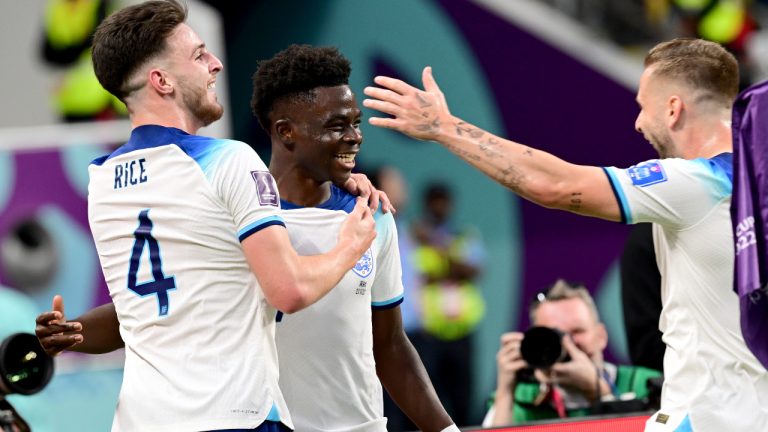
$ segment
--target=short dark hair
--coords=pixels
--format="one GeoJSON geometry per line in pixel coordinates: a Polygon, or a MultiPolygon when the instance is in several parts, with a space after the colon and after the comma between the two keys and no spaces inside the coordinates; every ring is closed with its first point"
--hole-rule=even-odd
{"type": "Polygon", "coordinates": [[[313,100],[315,95],[313,89],[320,87],[330,87],[348,84],[351,68],[349,60],[345,57],[334,47],[316,47],[309,45],[300,45],[294,44],[267,60],[260,61],[257,69],[253,76],[253,91],[251,103],[252,110],[264,130],[269,134],[271,125],[269,115],[278,100],[293,98],[297,100],[313,100]]]}
{"type": "Polygon", "coordinates": [[[694,89],[703,90],[707,93],[706,97],[715,99],[726,107],[730,108],[739,92],[739,74],[738,63],[734,56],[717,43],[700,39],[688,38],[678,38],[658,44],[650,50],[645,59],[645,67],[655,66],[654,75],[681,81],[694,89]]]}
{"type": "Polygon", "coordinates": [[[107,17],[96,29],[93,39],[92,60],[96,76],[103,87],[118,98],[122,100],[136,89],[128,88],[128,82],[137,69],[153,57],[161,53],[166,49],[168,36],[187,19],[187,6],[176,0],[154,0],[124,8],[107,17]]]}
{"type": "Polygon", "coordinates": [[[425,187],[423,191],[423,199],[427,202],[435,200],[452,200],[452,196],[453,196],[451,188],[446,184],[442,182],[432,182],[425,187]]]}

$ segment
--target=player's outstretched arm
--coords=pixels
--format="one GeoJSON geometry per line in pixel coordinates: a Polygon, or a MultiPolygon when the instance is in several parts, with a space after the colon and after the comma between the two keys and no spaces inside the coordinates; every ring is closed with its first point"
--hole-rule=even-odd
{"type": "Polygon", "coordinates": [[[49,355],[54,356],[65,350],[94,354],[100,354],[109,352],[122,348],[124,344],[119,333],[119,324],[114,305],[109,303],[90,310],[72,322],[65,319],[63,298],[57,294],[53,300],[51,311],[44,312],[37,317],[35,332],[43,348],[49,355]]]}
{"type": "Polygon", "coordinates": [[[423,91],[400,80],[379,75],[374,81],[379,87],[366,87],[364,93],[370,98],[363,101],[364,106],[389,114],[391,118],[373,117],[368,120],[372,125],[396,130],[417,139],[436,141],[499,183],[526,199],[543,206],[616,221],[621,219],[619,207],[608,180],[602,169],[598,167],[574,165],[552,155],[494,135],[474,126],[451,114],[443,94],[432,76],[431,67],[426,67],[423,72],[423,91]]]}
{"type": "Polygon", "coordinates": [[[348,270],[352,268],[370,246],[376,236],[374,221],[370,210],[362,198],[358,198],[354,209],[348,216],[341,228],[336,246],[326,254],[310,256],[299,256],[291,245],[286,229],[281,226],[269,226],[250,236],[241,243],[249,264],[265,294],[267,301],[276,308],[286,313],[296,312],[312,304],[321,298],[337,284],[348,270]]]}
{"type": "Polygon", "coordinates": [[[416,425],[421,430],[427,432],[441,432],[454,423],[442,406],[418,354],[403,331],[400,306],[388,309],[375,310],[372,315],[374,356],[376,365],[377,374],[382,384],[398,406],[416,425]]]}

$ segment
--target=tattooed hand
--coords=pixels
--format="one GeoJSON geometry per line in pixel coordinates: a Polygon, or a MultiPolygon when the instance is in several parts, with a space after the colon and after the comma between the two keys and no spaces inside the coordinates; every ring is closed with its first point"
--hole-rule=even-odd
{"type": "Polygon", "coordinates": [[[424,140],[436,140],[443,126],[448,122],[451,117],[443,94],[432,76],[431,67],[425,67],[422,76],[424,90],[420,90],[400,80],[382,76],[375,77],[374,82],[381,87],[366,87],[363,92],[373,99],[364,99],[363,105],[392,116],[393,118],[373,117],[368,120],[372,125],[396,130],[417,139],[424,140]]]}

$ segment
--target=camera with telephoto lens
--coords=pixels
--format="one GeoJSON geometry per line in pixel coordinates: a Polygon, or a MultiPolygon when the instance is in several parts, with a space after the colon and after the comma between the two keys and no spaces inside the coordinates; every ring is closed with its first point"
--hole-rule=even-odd
{"type": "Polygon", "coordinates": [[[536,326],[530,328],[524,332],[524,337],[521,343],[520,349],[522,357],[528,364],[532,368],[546,369],[559,362],[566,362],[571,360],[561,341],[565,334],[557,329],[546,327],[536,326]]]}
{"type": "Polygon", "coordinates": [[[15,431],[27,432],[31,429],[5,398],[6,395],[13,394],[30,395],[40,392],[50,381],[54,371],[53,359],[45,353],[36,336],[28,333],[16,333],[4,339],[0,345],[0,431],[4,432],[15,431]]]}

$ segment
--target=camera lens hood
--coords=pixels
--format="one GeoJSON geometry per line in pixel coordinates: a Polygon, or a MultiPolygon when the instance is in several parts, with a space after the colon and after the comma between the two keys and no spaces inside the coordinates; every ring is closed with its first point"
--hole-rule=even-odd
{"type": "Polygon", "coordinates": [[[54,369],[53,359],[45,353],[36,336],[28,333],[15,333],[4,339],[0,345],[0,380],[2,384],[0,388],[0,393],[13,393],[25,395],[32,395],[42,390],[51,380],[54,369]]]}
{"type": "Polygon", "coordinates": [[[522,357],[531,367],[538,368],[549,368],[554,364],[565,359],[567,354],[561,342],[563,333],[555,329],[547,327],[531,327],[524,333],[524,337],[521,343],[520,349],[522,357]]]}

